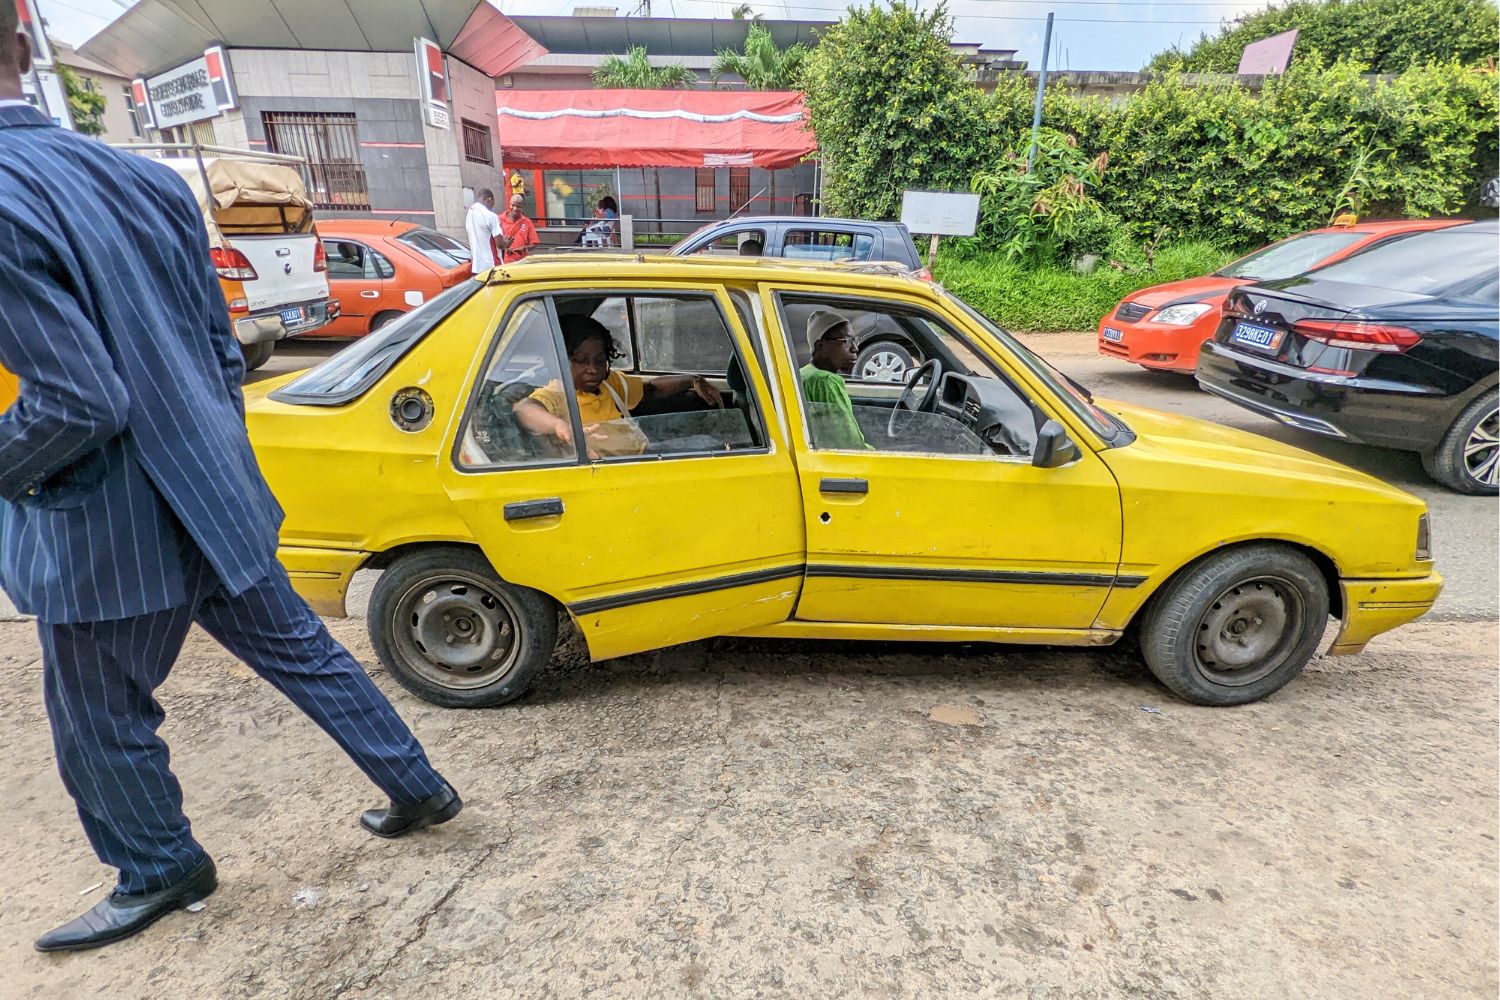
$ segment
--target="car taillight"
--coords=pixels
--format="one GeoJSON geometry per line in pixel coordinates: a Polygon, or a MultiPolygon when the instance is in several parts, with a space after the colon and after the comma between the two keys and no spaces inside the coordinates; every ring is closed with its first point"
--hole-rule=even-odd
{"type": "Polygon", "coordinates": [[[316,241],[315,246],[313,269],[316,272],[323,272],[327,270],[327,254],[321,241],[316,241]]]}
{"type": "Polygon", "coordinates": [[[232,314],[248,313],[248,299],[241,297],[230,300],[228,304],[228,311],[232,314]]]}
{"type": "Polygon", "coordinates": [[[914,272],[917,279],[929,282],[933,281],[933,275],[929,267],[923,267],[914,272]]]}
{"type": "Polygon", "coordinates": [[[210,251],[211,258],[219,276],[225,279],[243,281],[256,280],[258,276],[253,266],[241,251],[230,247],[212,247],[210,251]]]}
{"type": "Polygon", "coordinates": [[[1294,322],[1292,328],[1298,334],[1331,347],[1401,354],[1421,341],[1421,334],[1408,328],[1359,320],[1304,320],[1294,322]]]}

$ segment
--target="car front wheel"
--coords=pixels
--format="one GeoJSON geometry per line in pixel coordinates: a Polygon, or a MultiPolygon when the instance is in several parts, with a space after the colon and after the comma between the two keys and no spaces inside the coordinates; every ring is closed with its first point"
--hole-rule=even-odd
{"type": "Polygon", "coordinates": [[[1459,417],[1445,435],[1436,451],[1423,457],[1424,465],[1430,475],[1441,484],[1461,493],[1477,495],[1494,495],[1500,492],[1500,397],[1492,391],[1475,400],[1459,417]]]}
{"type": "Polygon", "coordinates": [[[1177,695],[1200,706],[1228,706],[1256,701],[1280,689],[1301,672],[1316,650],[1329,615],[1329,593],[1323,575],[1310,559],[1290,547],[1273,544],[1255,544],[1213,553],[1184,569],[1153,598],[1141,626],[1141,648],[1152,674],[1177,695]]]}
{"type": "Polygon", "coordinates": [[[508,703],[525,692],[540,669],[548,662],[557,641],[557,612],[551,600],[541,593],[502,581],[484,557],[473,550],[437,546],[400,557],[386,569],[373,587],[367,619],[373,646],[382,663],[405,688],[427,701],[443,707],[487,707],[508,703]]]}

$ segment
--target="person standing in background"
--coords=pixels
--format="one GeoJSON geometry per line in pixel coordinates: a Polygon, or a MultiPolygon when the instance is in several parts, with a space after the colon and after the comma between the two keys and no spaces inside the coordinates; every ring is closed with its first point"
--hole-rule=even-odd
{"type": "Polygon", "coordinates": [[[524,198],[520,195],[512,195],[507,213],[500,217],[499,223],[503,240],[503,263],[515,263],[525,258],[532,247],[540,244],[539,237],[530,219],[521,211],[524,198]]]}
{"type": "Polygon", "coordinates": [[[466,215],[465,226],[471,253],[471,271],[475,274],[491,269],[496,265],[502,244],[498,242],[502,232],[499,217],[494,213],[495,196],[491,189],[485,188],[479,190],[466,215]]]}

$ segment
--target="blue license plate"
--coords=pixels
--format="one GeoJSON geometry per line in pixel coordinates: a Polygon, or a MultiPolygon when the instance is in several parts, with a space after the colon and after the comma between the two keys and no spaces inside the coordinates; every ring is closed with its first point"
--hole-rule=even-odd
{"type": "Polygon", "coordinates": [[[304,311],[302,307],[295,307],[281,310],[280,315],[284,324],[291,325],[300,324],[304,319],[304,311]]]}
{"type": "Polygon", "coordinates": [[[1238,321],[1231,335],[1230,342],[1234,344],[1252,347],[1261,350],[1274,352],[1279,348],[1284,335],[1283,331],[1242,321],[1238,321]]]}
{"type": "Polygon", "coordinates": [[[1111,327],[1104,327],[1103,332],[1103,339],[1110,342],[1121,342],[1123,339],[1123,332],[1119,329],[1111,327]]]}

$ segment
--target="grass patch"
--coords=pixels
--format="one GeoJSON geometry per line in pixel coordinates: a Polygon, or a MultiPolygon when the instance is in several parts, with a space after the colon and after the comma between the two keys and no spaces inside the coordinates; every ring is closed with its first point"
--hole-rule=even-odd
{"type": "Polygon", "coordinates": [[[1128,293],[1157,284],[1202,275],[1218,269],[1237,256],[1207,242],[1185,242],[1161,248],[1155,255],[1154,267],[1135,270],[1118,270],[1103,262],[1089,275],[1058,267],[1031,268],[988,252],[963,257],[940,255],[934,276],[950,291],[1000,325],[1012,330],[1031,332],[1090,330],[1128,293]]]}

